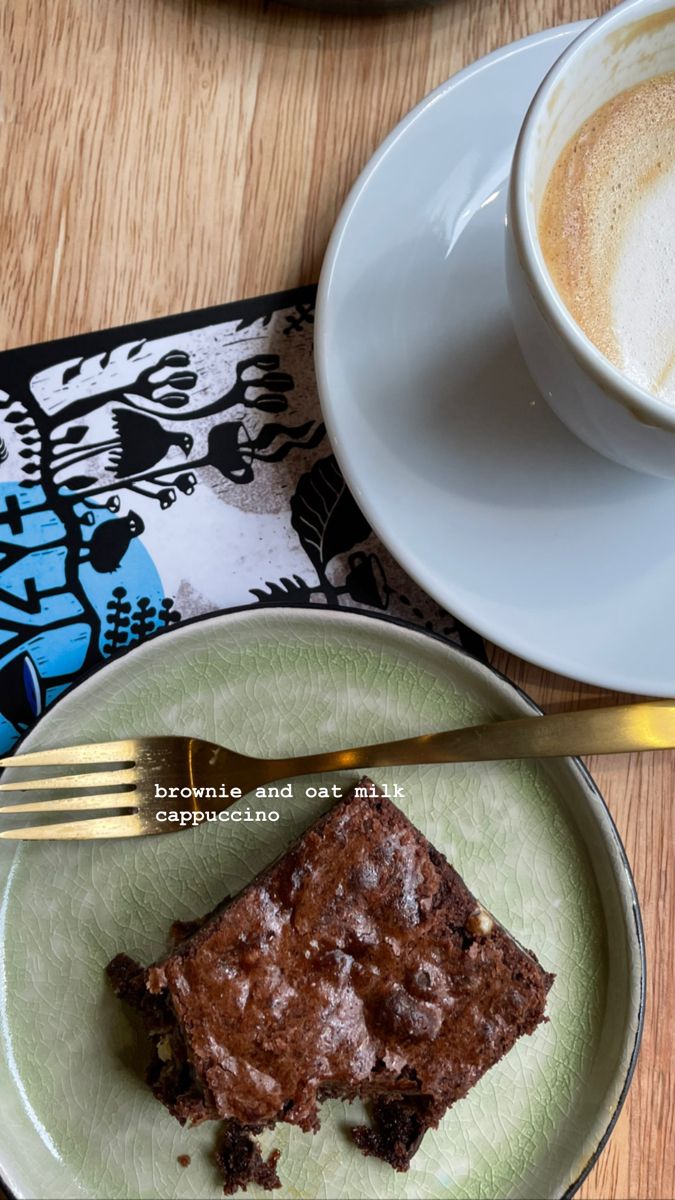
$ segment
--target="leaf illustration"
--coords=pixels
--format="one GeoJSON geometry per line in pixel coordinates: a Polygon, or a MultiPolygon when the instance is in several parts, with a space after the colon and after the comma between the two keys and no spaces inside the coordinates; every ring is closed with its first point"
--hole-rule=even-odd
{"type": "Polygon", "coordinates": [[[131,634],[136,640],[141,641],[156,629],[156,617],[157,613],[155,607],[151,605],[148,597],[141,597],[136,608],[132,614],[130,630],[131,634]]]}
{"type": "Polygon", "coordinates": [[[82,357],[64,370],[62,376],[61,384],[67,384],[80,373],[81,367],[84,360],[82,357]]]}
{"type": "Polygon", "coordinates": [[[173,624],[180,622],[181,618],[181,613],[174,608],[174,599],[169,597],[164,597],[161,603],[158,617],[161,624],[166,628],[173,624]]]}
{"type": "Polygon", "coordinates": [[[69,445],[74,445],[80,443],[85,435],[89,432],[88,426],[84,425],[78,426],[70,426],[66,431],[58,440],[69,445]]]}
{"type": "Polygon", "coordinates": [[[127,592],[126,588],[119,586],[114,589],[112,594],[113,598],[106,604],[106,631],[104,637],[104,652],[110,655],[128,643],[129,634],[128,629],[130,622],[131,605],[126,599],[127,592]]]}
{"type": "Polygon", "coordinates": [[[87,476],[81,475],[83,476],[74,476],[64,481],[64,486],[71,490],[81,490],[97,482],[96,477],[87,476]]]}
{"type": "Polygon", "coordinates": [[[324,574],[327,565],[333,557],[353,547],[367,538],[370,533],[370,527],[347,488],[334,456],[316,462],[310,471],[301,477],[291,501],[292,524],[305,551],[320,575],[324,574]]]}
{"type": "MultiPolygon", "coordinates": [[[[158,401],[164,408],[171,409],[176,409],[185,407],[189,402],[189,398],[183,393],[172,393],[164,393],[158,401]]],[[[125,394],[133,397],[134,393],[131,391],[125,394]]]]}
{"type": "Polygon", "coordinates": [[[261,602],[267,602],[278,601],[296,603],[307,603],[312,595],[312,590],[306,582],[298,575],[294,575],[292,580],[287,577],[282,577],[278,583],[266,581],[265,586],[267,590],[261,589],[250,589],[252,594],[261,602]]]}
{"type": "Polygon", "coordinates": [[[288,408],[288,401],[282,396],[265,395],[247,403],[247,407],[254,407],[260,411],[270,413],[278,413],[284,411],[288,408]]]}
{"type": "Polygon", "coordinates": [[[6,461],[9,456],[9,452],[7,448],[6,444],[3,439],[0,438],[0,464],[6,461]]]}

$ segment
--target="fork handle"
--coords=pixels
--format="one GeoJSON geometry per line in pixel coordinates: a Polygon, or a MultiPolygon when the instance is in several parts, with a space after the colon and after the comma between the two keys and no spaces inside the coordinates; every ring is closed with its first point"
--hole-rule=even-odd
{"type": "Polygon", "coordinates": [[[500,721],[428,735],[285,760],[275,760],[273,779],[346,769],[446,762],[480,761],[653,750],[675,747],[675,702],[668,700],[657,701],[500,721]]]}

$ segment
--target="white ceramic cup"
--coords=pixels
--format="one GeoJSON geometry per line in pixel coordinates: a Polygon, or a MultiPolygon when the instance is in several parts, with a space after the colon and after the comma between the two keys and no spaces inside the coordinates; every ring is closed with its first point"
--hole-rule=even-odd
{"type": "Polygon", "coordinates": [[[658,74],[675,71],[675,7],[663,0],[627,0],[588,27],[565,51],[542,82],[527,113],[517,142],[510,182],[507,225],[507,280],[515,331],[532,377],[559,418],[588,445],[619,463],[650,474],[675,478],[675,407],[630,381],[596,348],[570,314],[555,288],[541,249],[537,229],[539,207],[553,166],[567,142],[593,112],[620,92],[658,74]]]}

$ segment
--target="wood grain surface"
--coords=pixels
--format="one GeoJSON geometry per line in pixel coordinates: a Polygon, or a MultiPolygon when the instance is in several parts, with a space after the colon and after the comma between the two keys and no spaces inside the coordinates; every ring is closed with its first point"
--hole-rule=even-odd
{"type": "MultiPolygon", "coordinates": [[[[607,6],[598,0],[457,0],[411,13],[359,18],[298,11],[258,0],[2,0],[0,102],[2,348],[201,306],[316,280],[329,232],[349,186],[387,131],[427,91],[473,59],[515,38],[555,24],[596,15],[607,6]]],[[[675,1195],[675,990],[672,965],[675,940],[675,842],[673,755],[645,755],[590,761],[620,830],[635,872],[646,927],[649,999],[643,1047],[633,1087],[611,1141],[579,1193],[586,1200],[671,1200],[675,1195]]],[[[612,701],[615,696],[542,672],[495,649],[494,663],[549,709],[612,701]]]]}

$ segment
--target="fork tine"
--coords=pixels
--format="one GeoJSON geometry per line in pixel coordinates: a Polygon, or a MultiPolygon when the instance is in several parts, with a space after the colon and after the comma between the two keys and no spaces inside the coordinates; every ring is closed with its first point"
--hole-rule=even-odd
{"type": "MultiPolygon", "coordinates": [[[[128,815],[60,823],[43,826],[36,826],[0,831],[0,839],[15,840],[81,840],[139,836],[154,832],[147,828],[138,814],[128,815]]],[[[156,832],[162,832],[160,827],[156,832]]]]}
{"type": "Polygon", "coordinates": [[[0,782],[0,792],[62,789],[66,788],[119,786],[133,783],[137,775],[133,768],[107,772],[91,772],[86,774],[64,775],[46,779],[32,779],[9,783],[0,782]]]}
{"type": "Polygon", "coordinates": [[[133,763],[138,753],[138,743],[132,739],[103,743],[95,743],[37,751],[0,758],[0,768],[9,767],[24,767],[58,765],[78,765],[88,763],[115,763],[120,762],[133,763]]]}
{"type": "Polygon", "coordinates": [[[99,795],[66,797],[53,800],[41,800],[25,802],[0,807],[0,816],[25,812],[95,811],[99,809],[138,808],[139,804],[135,791],[121,793],[115,792],[99,795]]]}

